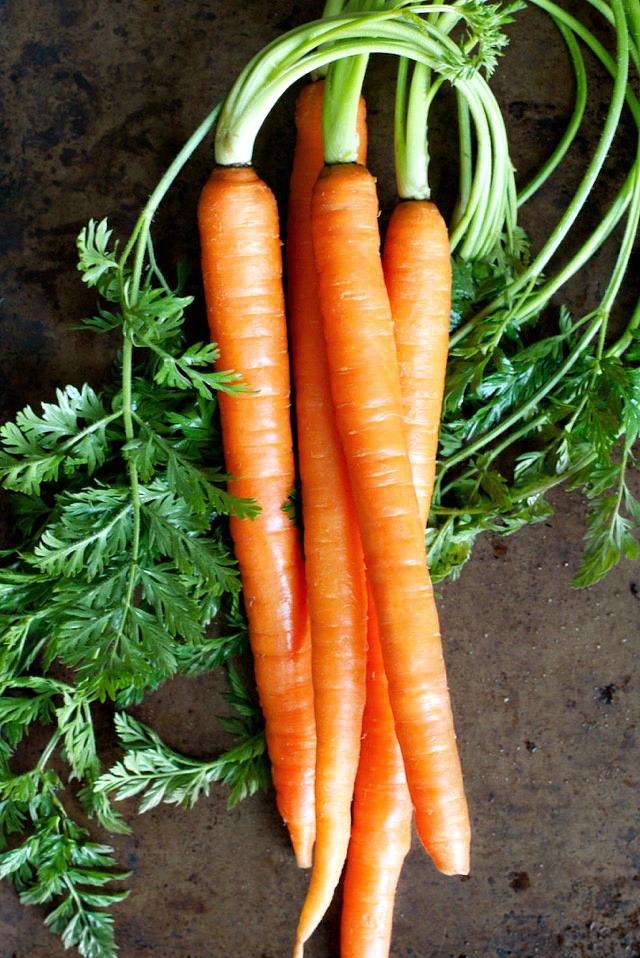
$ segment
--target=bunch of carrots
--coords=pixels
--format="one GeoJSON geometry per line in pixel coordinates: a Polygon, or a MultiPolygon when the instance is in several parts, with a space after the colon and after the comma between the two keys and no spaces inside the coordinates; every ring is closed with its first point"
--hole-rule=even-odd
{"type": "MultiPolygon", "coordinates": [[[[479,125],[499,137],[501,124],[477,105],[490,100],[467,40],[459,46],[450,35],[465,13],[453,7],[447,30],[435,31],[423,14],[439,9],[430,4],[328,2],[322,18],[275,41],[246,67],[223,104],[215,139],[216,165],[203,189],[198,210],[204,291],[211,337],[219,347],[218,367],[239,372],[247,389],[219,397],[225,459],[233,493],[260,505],[257,519],[231,519],[278,809],[288,828],[298,865],[312,871],[295,938],[295,958],[321,921],[344,872],[341,950],[343,958],[382,958],[389,953],[395,889],[411,841],[412,825],[439,871],[459,876],[469,873],[470,826],[445,669],[437,609],[427,563],[425,531],[433,484],[447,354],[451,297],[450,233],[428,190],[426,128],[434,73],[459,85],[479,125]],[[362,86],[371,52],[397,55],[396,145],[399,197],[381,246],[376,179],[366,166],[367,125],[362,86]],[[279,211],[274,194],[252,166],[253,147],[261,122],[285,88],[300,80],[283,265],[279,211]],[[290,495],[299,483],[301,525],[291,519],[290,495]]],[[[482,189],[495,188],[494,171],[479,145],[478,175],[458,213],[459,236],[469,236],[482,212],[482,189]]],[[[509,173],[503,170],[504,214],[495,224],[496,232],[509,227],[509,173]]]]}

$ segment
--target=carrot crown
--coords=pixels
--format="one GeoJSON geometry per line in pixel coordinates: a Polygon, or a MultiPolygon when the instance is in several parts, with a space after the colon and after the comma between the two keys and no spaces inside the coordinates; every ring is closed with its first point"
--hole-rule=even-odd
{"type": "Polygon", "coordinates": [[[476,0],[454,5],[432,4],[401,0],[327,0],[324,17],[295,29],[272,42],[250,61],[235,82],[223,104],[215,137],[215,160],[220,165],[250,165],[257,136],[272,107],[291,85],[309,75],[326,76],[323,130],[326,163],[352,162],[357,154],[356,109],[370,55],[378,53],[395,56],[400,60],[396,114],[396,161],[400,196],[429,196],[427,130],[429,106],[443,83],[452,84],[461,104],[461,128],[477,142],[474,158],[462,162],[461,188],[452,237],[452,248],[468,259],[489,253],[503,234],[510,235],[516,218],[516,191],[503,117],[484,73],[489,75],[506,40],[501,30],[520,3],[511,4],[504,10],[476,0]],[[410,88],[408,82],[410,63],[414,64],[410,88]]]}

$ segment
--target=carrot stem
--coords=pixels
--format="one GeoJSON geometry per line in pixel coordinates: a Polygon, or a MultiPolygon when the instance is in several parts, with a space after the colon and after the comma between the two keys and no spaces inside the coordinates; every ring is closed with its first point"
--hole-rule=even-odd
{"type": "Polygon", "coordinates": [[[134,268],[128,297],[130,303],[134,303],[138,296],[144,260],[144,251],[148,244],[151,224],[155,214],[166,194],[183,168],[216,124],[223,105],[218,102],[187,140],[157,183],[142,211],[122,252],[119,263],[121,272],[135,246],[134,268]]]}
{"type": "MultiPolygon", "coordinates": [[[[611,148],[618,127],[625,101],[632,111],[636,122],[640,125],[640,106],[629,86],[629,38],[621,0],[612,0],[616,29],[616,55],[615,60],[594,36],[580,22],[549,0],[531,0],[537,5],[574,32],[593,52],[614,78],[614,84],[601,134],[593,154],[580,183],[560,219],[535,258],[525,270],[509,284],[509,299],[516,302],[521,291],[537,281],[570,232],[578,216],[591,194],[611,148]]],[[[525,318],[541,307],[560,286],[586,262],[622,216],[627,205],[633,187],[632,176],[629,176],[599,226],[554,279],[538,290],[534,303],[525,298],[526,312],[513,310],[511,314],[513,318],[525,318]]],[[[473,327],[504,304],[504,292],[488,304],[452,335],[451,346],[455,347],[473,327]]]]}
{"type": "Polygon", "coordinates": [[[588,95],[588,84],[584,60],[578,44],[572,32],[561,22],[554,20],[556,26],[564,40],[572,62],[576,90],[571,118],[560,140],[552,153],[528,183],[518,193],[518,205],[522,206],[531,198],[556,169],[559,165],[574,141],[583,119],[586,107],[588,95]]]}
{"type": "Polygon", "coordinates": [[[453,229],[460,221],[468,208],[473,179],[473,149],[469,106],[466,99],[456,90],[456,101],[458,113],[458,146],[459,166],[458,194],[449,227],[453,229]]]}
{"type": "Polygon", "coordinates": [[[410,61],[403,56],[399,61],[398,68],[394,125],[394,146],[397,193],[400,198],[427,199],[431,196],[428,176],[429,160],[428,139],[427,134],[429,110],[434,90],[430,90],[431,70],[426,64],[415,63],[409,82],[410,61]]]}
{"type": "Polygon", "coordinates": [[[361,55],[353,58],[344,58],[332,64],[327,73],[325,88],[322,129],[324,145],[324,157],[326,163],[356,162],[360,151],[360,142],[357,119],[362,88],[369,57],[361,55]]]}

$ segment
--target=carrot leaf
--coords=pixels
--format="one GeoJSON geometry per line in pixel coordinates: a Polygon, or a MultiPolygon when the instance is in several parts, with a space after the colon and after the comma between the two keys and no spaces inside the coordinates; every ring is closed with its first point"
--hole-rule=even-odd
{"type": "Polygon", "coordinates": [[[23,904],[51,905],[51,909],[44,921],[62,940],[66,947],[75,947],[84,958],[115,958],[116,951],[110,907],[124,899],[129,892],[114,888],[113,883],[125,879],[129,873],[117,868],[111,846],[92,841],[86,828],[74,821],[59,797],[64,785],[57,774],[43,767],[50,752],[49,746],[35,769],[19,774],[10,771],[7,748],[0,749],[0,849],[0,876],[14,885],[23,904]],[[19,832],[24,834],[22,841],[7,848],[7,838],[19,832]]]}
{"type": "MultiPolygon", "coordinates": [[[[77,238],[78,264],[84,283],[98,293],[97,313],[82,326],[120,340],[111,375],[99,390],[87,383],[66,385],[38,407],[27,406],[0,427],[0,483],[12,521],[12,541],[0,557],[0,850],[0,876],[14,883],[23,902],[48,906],[47,924],[65,944],[87,958],[112,958],[116,954],[110,909],[126,895],[112,886],[126,875],[116,867],[110,846],[94,843],[66,809],[74,805],[108,831],[127,832],[128,824],[97,784],[104,771],[98,747],[96,712],[106,699],[121,708],[140,701],[163,682],[227,666],[230,657],[247,651],[237,607],[240,581],[225,525],[228,516],[254,517],[258,505],[228,493],[217,415],[217,392],[245,389],[233,372],[214,371],[215,344],[188,342],[184,326],[191,299],[181,277],[173,287],[159,271],[149,233],[150,214],[193,147],[211,126],[214,110],[157,187],[122,253],[106,221],[91,221],[77,238]],[[35,767],[16,776],[10,762],[34,725],[52,734],[35,767]],[[228,638],[211,635],[211,623],[228,613],[235,623],[228,638]],[[78,784],[73,796],[49,765],[53,757],[78,784]],[[68,683],[53,677],[63,671],[68,683]]],[[[228,782],[234,802],[265,782],[264,746],[258,707],[251,716],[236,693],[239,725],[233,733],[243,747],[215,764],[185,786],[193,797],[214,782],[228,782]]],[[[184,779],[182,768],[171,795],[184,779]]],[[[164,788],[159,776],[153,789],[164,788]]]]}
{"type": "Polygon", "coordinates": [[[192,807],[200,796],[210,794],[212,783],[221,782],[231,787],[228,802],[230,807],[246,795],[268,788],[269,779],[264,738],[259,710],[255,702],[251,702],[239,684],[237,673],[231,673],[229,702],[240,703],[244,717],[227,722],[226,726],[238,739],[238,743],[212,760],[200,760],[183,755],[167,746],[156,732],[126,713],[116,713],[115,723],[124,757],[98,779],[94,787],[98,792],[113,793],[117,801],[137,796],[142,796],[139,810],[142,814],[162,802],[192,807]]]}

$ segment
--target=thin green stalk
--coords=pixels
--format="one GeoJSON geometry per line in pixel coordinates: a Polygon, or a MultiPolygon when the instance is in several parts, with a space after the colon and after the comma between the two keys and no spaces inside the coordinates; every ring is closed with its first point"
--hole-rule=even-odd
{"type": "Polygon", "coordinates": [[[458,115],[458,148],[459,164],[458,195],[451,219],[450,230],[456,227],[468,209],[473,179],[473,154],[472,135],[469,106],[465,98],[461,95],[460,91],[456,89],[456,99],[458,115]]]}
{"type": "MultiPolygon", "coordinates": [[[[145,263],[151,252],[150,262],[154,265],[150,236],[151,223],[160,204],[182,169],[215,125],[221,109],[221,104],[217,104],[204,119],[185,143],[157,183],[139,217],[120,257],[119,269],[123,300],[126,310],[133,310],[138,300],[145,263]],[[133,252],[133,264],[129,281],[124,279],[124,267],[133,252]]],[[[140,550],[141,524],[140,480],[137,466],[131,460],[127,465],[132,507],[132,530],[129,573],[122,605],[125,612],[132,606],[138,578],[137,565],[140,550]]],[[[132,390],[133,382],[133,360],[134,344],[129,330],[125,327],[122,351],[121,396],[123,425],[126,441],[131,442],[135,437],[132,390]]]]}
{"type": "MultiPolygon", "coordinates": [[[[558,291],[575,275],[584,267],[612,233],[629,207],[632,188],[633,175],[631,173],[625,184],[594,231],[589,235],[588,239],[566,265],[555,274],[549,281],[538,287],[534,295],[526,295],[516,301],[516,305],[509,311],[510,320],[516,319],[521,323],[539,314],[554,294],[558,291]]],[[[491,311],[488,307],[480,313],[474,319],[482,318],[491,311]]],[[[519,283],[511,285],[511,291],[518,292],[519,283]]],[[[456,337],[456,343],[462,337],[456,337]]]]}
{"type": "Polygon", "coordinates": [[[36,771],[42,772],[48,763],[62,737],[62,733],[60,729],[57,729],[53,734],[42,753],[36,765],[36,771]]]}
{"type": "MultiPolygon", "coordinates": [[[[356,18],[342,14],[311,22],[296,28],[267,45],[249,61],[234,83],[223,104],[216,133],[215,152],[217,162],[222,165],[248,164],[251,160],[255,139],[263,121],[279,98],[290,85],[306,73],[315,74],[333,60],[328,54],[331,45],[342,38],[356,18]],[[299,76],[291,79],[289,69],[302,61],[308,65],[299,76]],[[326,56],[318,58],[316,62],[308,63],[308,59],[314,50],[323,50],[326,56]]],[[[391,15],[383,13],[368,16],[384,17],[391,15]]]]}
{"type": "Polygon", "coordinates": [[[602,316],[598,312],[579,342],[557,370],[530,398],[522,407],[516,409],[495,426],[485,433],[448,458],[442,461],[440,475],[466,460],[474,456],[505,432],[517,426],[523,417],[533,410],[548,396],[574,365],[599,331],[603,321],[602,316]]]}
{"type": "Polygon", "coordinates": [[[166,194],[185,165],[215,125],[223,105],[219,102],[190,136],[164,173],[153,190],[134,227],[120,258],[120,267],[122,271],[135,245],[134,264],[128,298],[130,304],[135,304],[139,291],[145,256],[152,220],[166,194]]]}
{"type": "Polygon", "coordinates": [[[507,137],[499,107],[494,98],[486,96],[477,73],[468,83],[460,83],[458,87],[467,100],[475,125],[476,141],[476,157],[473,184],[467,208],[451,233],[450,239],[452,251],[457,250],[462,259],[479,258],[490,254],[505,228],[510,229],[516,218],[515,205],[515,187],[507,137]]]}
{"type": "MultiPolygon", "coordinates": [[[[618,295],[634,250],[640,216],[640,176],[636,165],[633,177],[633,190],[629,202],[630,214],[627,220],[625,231],[620,244],[614,268],[610,279],[601,301],[601,308],[609,314],[618,295]]],[[[599,354],[603,354],[605,342],[603,333],[599,350],[599,354]]],[[[640,151],[637,158],[640,164],[640,151]]]]}
{"type": "MultiPolygon", "coordinates": [[[[515,503],[538,497],[567,482],[574,476],[582,472],[596,457],[595,453],[590,453],[574,463],[564,471],[554,476],[548,476],[543,480],[539,479],[531,483],[517,487],[515,503]]],[[[431,509],[431,513],[435,516],[445,516],[449,519],[467,515],[485,515],[487,510],[485,505],[479,505],[475,507],[462,507],[444,506],[440,504],[434,504],[431,509]]],[[[469,475],[475,475],[475,469],[469,471],[469,475]]]]}
{"type": "Polygon", "coordinates": [[[324,19],[338,15],[342,13],[348,0],[326,0],[321,17],[324,19]]]}
{"type": "MultiPolygon", "coordinates": [[[[125,617],[133,602],[135,590],[138,580],[138,572],[137,565],[139,556],[141,532],[141,508],[139,470],[133,461],[127,460],[127,472],[129,480],[132,510],[132,527],[129,569],[126,589],[123,597],[122,606],[125,617]]],[[[133,416],[132,386],[133,378],[133,340],[131,334],[127,331],[124,338],[122,353],[122,413],[125,436],[128,443],[134,439],[135,435],[133,416]]],[[[117,638],[118,642],[123,632],[123,625],[120,626],[117,638]]]]}
{"type": "MultiPolygon", "coordinates": [[[[614,77],[614,87],[602,132],[592,158],[580,183],[565,211],[538,254],[527,269],[509,285],[508,291],[497,297],[453,334],[451,341],[452,348],[465,337],[471,329],[487,315],[504,305],[506,295],[512,298],[530,283],[532,277],[536,278],[542,274],[546,266],[566,238],[590,195],[600,174],[616,133],[625,102],[635,111],[636,107],[630,99],[628,81],[629,59],[629,43],[621,0],[614,0],[617,47],[617,56],[615,62],[590,32],[579,22],[548,0],[531,0],[538,6],[572,30],[588,45],[614,77]]],[[[585,253],[599,245],[590,238],[584,249],[575,254],[575,263],[585,263],[585,253]]],[[[570,262],[563,272],[566,277],[576,270],[570,262]]],[[[542,303],[542,295],[537,298],[542,303]]]]}
{"type": "MultiPolygon", "coordinates": [[[[630,260],[635,248],[635,242],[640,222],[640,142],[639,140],[636,164],[634,168],[632,196],[630,200],[630,212],[613,275],[605,294],[606,302],[612,306],[624,279],[630,260]]],[[[622,337],[609,349],[609,355],[619,357],[631,340],[640,320],[640,301],[634,311],[622,337]]],[[[601,344],[604,351],[604,339],[601,344]]]]}
{"type": "Polygon", "coordinates": [[[640,44],[640,4],[635,0],[623,0],[628,22],[633,45],[635,52],[635,58],[637,62],[638,48],[640,44]]]}
{"type": "Polygon", "coordinates": [[[482,99],[469,94],[469,88],[462,90],[474,121],[476,152],[473,181],[464,212],[450,233],[450,243],[452,252],[458,251],[461,258],[471,259],[480,255],[479,245],[484,235],[487,217],[486,212],[491,206],[492,199],[499,195],[492,192],[492,170],[493,150],[491,133],[482,99]]]}
{"type": "MultiPolygon", "coordinates": [[[[360,3],[355,0],[326,0],[321,17],[322,19],[326,19],[338,16],[345,13],[360,9],[365,10],[377,9],[381,8],[384,0],[364,0],[360,3]]],[[[320,66],[310,74],[311,81],[316,81],[325,78],[327,73],[327,64],[320,66]]]]}
{"type": "MultiPolygon", "coordinates": [[[[630,42],[630,46],[632,57],[637,67],[640,62],[639,50],[640,44],[640,5],[637,0],[623,0],[623,3],[629,26],[630,42]]],[[[614,18],[607,0],[588,0],[591,6],[595,9],[607,20],[610,25],[614,24],[614,18]]]]}
{"type": "Polygon", "coordinates": [[[556,19],[574,31],[600,56],[601,62],[609,67],[614,80],[614,84],[605,121],[598,144],[583,179],[559,223],[537,258],[538,271],[542,270],[560,245],[592,191],[612,144],[620,119],[627,94],[629,71],[629,45],[624,14],[620,0],[612,0],[615,7],[616,45],[616,58],[615,63],[589,31],[573,18],[569,16],[556,5],[545,0],[532,0],[532,2],[544,9],[556,19]]]}
{"type": "Polygon", "coordinates": [[[564,24],[553,20],[566,45],[572,62],[576,87],[572,114],[569,122],[558,144],[552,153],[528,183],[518,193],[517,201],[519,206],[524,205],[549,178],[562,161],[575,138],[583,120],[588,96],[588,84],[585,64],[578,44],[573,34],[564,24]]]}

